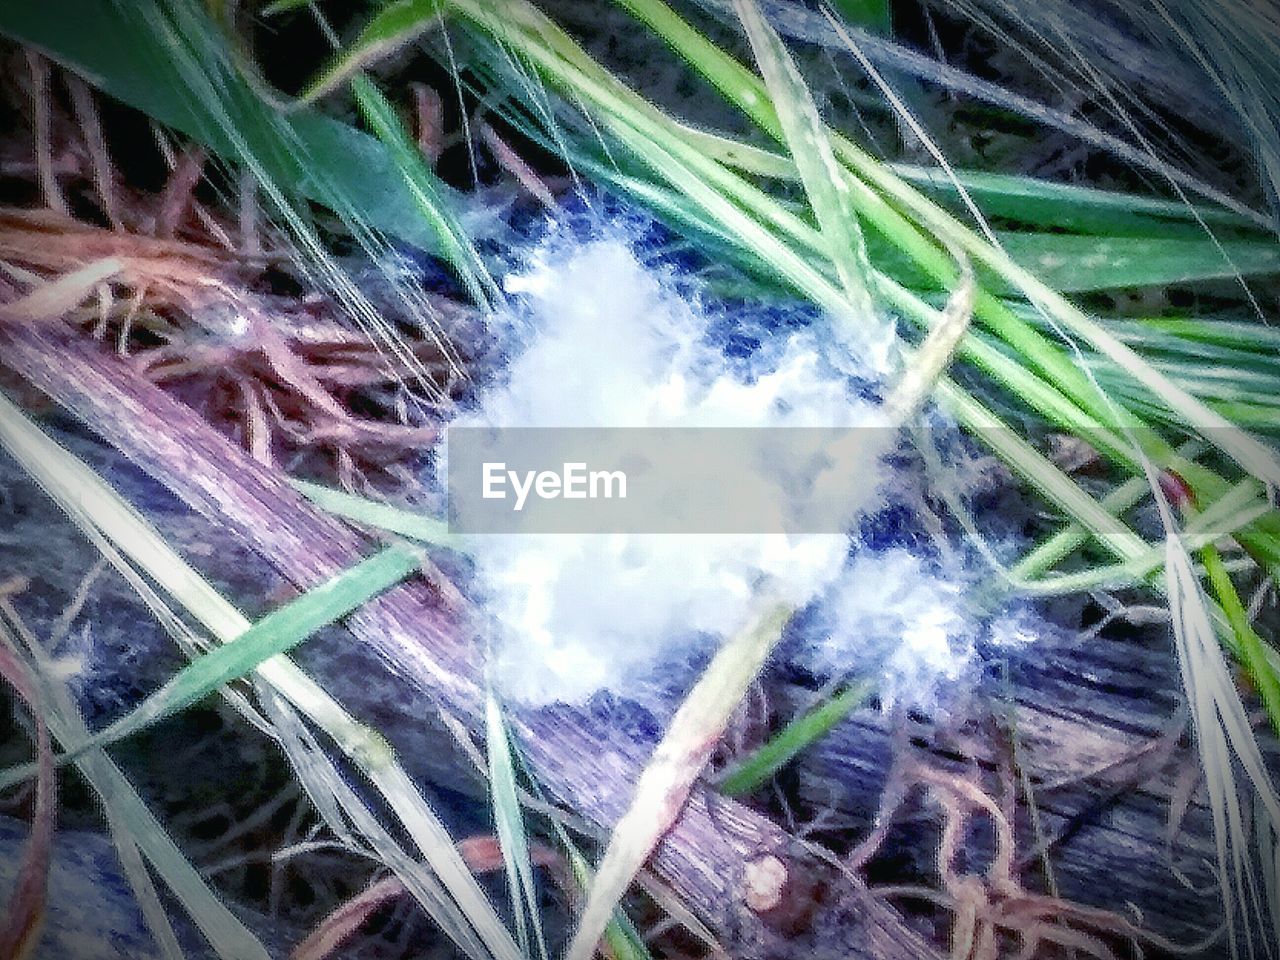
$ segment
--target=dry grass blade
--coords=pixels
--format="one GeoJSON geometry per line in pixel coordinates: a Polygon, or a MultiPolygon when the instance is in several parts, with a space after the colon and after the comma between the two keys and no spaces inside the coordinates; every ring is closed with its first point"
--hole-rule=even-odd
{"type": "Polygon", "coordinates": [[[343,903],[320,922],[310,935],[290,953],[290,960],[324,960],[331,956],[371,918],[378,910],[407,893],[404,886],[396,877],[387,877],[370,884],[358,894],[343,903]]]}
{"type": "MultiPolygon", "coordinates": [[[[1214,826],[1218,870],[1232,956],[1256,956],[1253,939],[1258,930],[1274,929],[1280,921],[1280,903],[1266,896],[1266,866],[1260,869],[1257,856],[1271,846],[1280,827],[1280,803],[1244,707],[1215,634],[1202,589],[1193,569],[1186,547],[1175,532],[1166,537],[1166,579],[1176,649],[1199,748],[1214,826]],[[1244,769],[1254,788],[1260,842],[1254,847],[1238,787],[1237,764],[1244,769]]],[[[1274,950],[1266,948],[1262,955],[1274,957],[1274,950]]]]}
{"type": "Polygon", "coordinates": [[[566,960],[590,960],[614,910],[655,846],[677,818],[694,782],[700,774],[732,714],[780,636],[792,610],[782,604],[771,606],[745,629],[724,644],[681,705],[639,779],[630,806],[614,828],[570,946],[566,960]]]}
{"type": "Polygon", "coordinates": [[[944,372],[970,325],[977,288],[974,273],[965,260],[960,282],[950,296],[937,324],[929,332],[920,349],[916,352],[893,391],[885,400],[884,413],[889,423],[902,423],[925,401],[944,372]]]}
{"type": "Polygon", "coordinates": [[[10,960],[23,960],[34,955],[44,916],[48,873],[50,868],[56,809],[56,784],[51,740],[36,685],[22,661],[6,645],[0,645],[0,675],[27,705],[34,720],[38,764],[31,834],[18,873],[18,883],[9,900],[6,915],[0,923],[0,956],[10,960]]]}
{"type": "Polygon", "coordinates": [[[84,302],[102,283],[123,272],[125,264],[117,258],[103,258],[50,282],[43,283],[18,300],[0,305],[0,319],[34,322],[46,322],[61,318],[84,302]]]}

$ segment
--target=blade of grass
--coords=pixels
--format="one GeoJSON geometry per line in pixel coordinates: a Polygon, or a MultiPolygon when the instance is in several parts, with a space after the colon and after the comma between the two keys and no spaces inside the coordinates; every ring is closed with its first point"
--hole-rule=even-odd
{"type": "Polygon", "coordinates": [[[692,785],[704,767],[726,724],[779,638],[791,611],[779,604],[758,615],[748,627],[724,643],[679,708],[641,775],[628,808],[615,826],[566,955],[567,960],[590,960],[617,904],[658,842],[678,817],[692,785]]]}
{"type": "Polygon", "coordinates": [[[98,285],[123,271],[126,265],[118,258],[104,258],[88,264],[55,280],[43,283],[17,300],[0,305],[0,318],[25,322],[42,322],[55,319],[76,308],[94,292],[98,285]]]}
{"type": "Polygon", "coordinates": [[[387,905],[396,901],[407,893],[402,883],[395,877],[386,877],[370,883],[360,892],[342,903],[322,920],[302,942],[298,943],[290,953],[289,960],[327,960],[339,949],[376,913],[387,905]]]}
{"type": "Polygon", "coordinates": [[[234,639],[190,662],[140,705],[101,731],[89,742],[74,749],[73,756],[93,747],[104,747],[129,737],[207,697],[221,686],[249,674],[271,658],[294,648],[319,630],[334,623],[419,570],[421,556],[417,549],[394,544],[268,614],[234,639]]]}
{"type": "Polygon", "coordinates": [[[1235,650],[1240,661],[1248,672],[1270,719],[1273,729],[1280,734],[1280,679],[1266,655],[1266,644],[1254,629],[1246,609],[1237,592],[1219,552],[1214,544],[1209,543],[1200,550],[1200,557],[1212,588],[1235,636],[1235,650]]]}
{"type": "MultiPolygon", "coordinates": [[[[1040,278],[1047,285],[1065,294],[1128,287],[1177,285],[1207,280],[1272,275],[1280,271],[1280,253],[1275,240],[1213,242],[1205,237],[1103,237],[1080,235],[999,232],[995,235],[1011,261],[1040,278]]],[[[1011,278],[1000,277],[998,290],[1020,292],[1018,283],[1011,278]]]]}
{"type": "MultiPolygon", "coordinates": [[[[1009,578],[1017,585],[1040,575],[1068,556],[1088,538],[1088,532],[1078,524],[1071,523],[1043,541],[1008,570],[1009,578]]],[[[1145,475],[1135,475],[1111,490],[1101,501],[1100,505],[1111,514],[1118,515],[1133,507],[1150,492],[1150,486],[1145,475]]],[[[1201,455],[1207,447],[1202,441],[1190,441],[1179,448],[1178,453],[1181,458],[1189,460],[1201,455]]]]}
{"type": "Polygon", "coordinates": [[[498,289],[481,257],[472,245],[460,223],[450,210],[442,191],[443,185],[427,166],[420,149],[404,129],[391,105],[373,83],[361,73],[353,78],[351,86],[357,102],[367,122],[384,145],[422,220],[429,225],[442,250],[442,256],[453,265],[472,299],[478,304],[490,305],[500,298],[498,289]]]}
{"type": "Polygon", "coordinates": [[[1157,235],[1175,225],[1198,228],[1201,222],[1229,228],[1256,230],[1259,225],[1230,210],[1206,206],[1189,207],[1184,203],[1014,175],[961,169],[955,170],[955,181],[936,168],[890,163],[890,169],[902,179],[935,196],[959,199],[961,189],[980,204],[986,215],[1077,232],[1112,236],[1157,235]]]}
{"type": "Polygon", "coordinates": [[[888,0],[833,0],[832,6],[849,22],[880,34],[889,35],[892,26],[891,6],[888,0]]]}
{"type": "MultiPolygon", "coordinates": [[[[1161,570],[1166,551],[1163,545],[1154,544],[1145,548],[1140,555],[1116,565],[1056,575],[1018,583],[1021,593],[1037,596],[1065,595],[1105,586],[1114,587],[1135,585],[1161,570]]],[[[1201,549],[1224,536],[1232,535],[1237,529],[1269,510],[1270,506],[1256,481],[1250,481],[1248,485],[1241,485],[1187,524],[1182,536],[1190,549],[1201,549]]]]}
{"type": "MultiPolygon", "coordinates": [[[[1190,206],[1180,202],[1017,175],[957,168],[952,178],[936,168],[889,162],[888,167],[901,178],[934,196],[956,203],[964,193],[977,202],[987,215],[1023,224],[1107,237],[1156,237],[1173,235],[1203,238],[1203,223],[1263,239],[1254,222],[1226,209],[1206,206],[1190,206]]],[[[789,157],[725,135],[682,125],[682,136],[728,167],[757,176],[798,182],[799,174],[789,157]]]]}
{"type": "Polygon", "coordinates": [[[517,793],[515,770],[508,731],[491,684],[486,684],[486,738],[489,779],[495,823],[507,879],[512,908],[517,920],[518,939],[523,956],[532,957],[528,929],[531,925],[539,957],[544,960],[548,957],[537,890],[534,880],[529,842],[517,793]]]}
{"type": "Polygon", "coordinates": [[[839,319],[844,324],[875,324],[876,310],[867,284],[870,270],[861,228],[844,197],[843,178],[822,123],[804,80],[782,42],[764,18],[754,0],[735,0],[735,11],[746,32],[768,92],[776,105],[784,142],[790,152],[821,230],[827,250],[848,301],[846,315],[839,319]]]}
{"type": "MultiPolygon", "coordinates": [[[[404,46],[436,23],[447,0],[397,0],[384,4],[347,48],[302,92],[300,103],[308,103],[331,92],[366,65],[404,46]]],[[[276,4],[276,12],[287,9],[276,4]]]]}
{"type": "MultiPolygon", "coordinates": [[[[980,236],[888,171],[884,166],[843,137],[832,138],[837,152],[855,173],[909,211],[940,240],[961,251],[1000,276],[1060,328],[1061,337],[1076,336],[1123,369],[1185,418],[1189,427],[1235,461],[1250,474],[1267,483],[1280,483],[1280,460],[1270,448],[1217,413],[1146,363],[1142,357],[1029,271],[1022,268],[991,238],[985,223],[980,224],[988,236],[980,236]]],[[[839,24],[832,25],[878,83],[878,75],[839,24]]],[[[1103,409],[1115,406],[1102,394],[1103,409]]],[[[917,133],[936,152],[925,134],[916,127],[917,133]]],[[[1028,330],[1010,328],[1024,339],[1028,330]]],[[[1102,392],[1090,381],[1094,394],[1102,392]]]]}
{"type": "MultiPolygon", "coordinates": [[[[772,7],[776,28],[790,39],[846,52],[851,32],[857,36],[856,45],[864,49],[869,57],[883,68],[925,80],[995,107],[997,116],[1007,111],[1025,117],[1035,123],[1057,129],[1072,138],[1112,154],[1135,169],[1145,171],[1168,183],[1182,201],[1184,193],[1195,193],[1234,212],[1265,231],[1273,226],[1266,216],[1155,154],[1141,137],[1136,144],[1105,132],[1070,111],[1056,109],[945,63],[857,28],[837,29],[825,9],[810,10],[805,4],[781,0],[772,7]]],[[[727,0],[701,0],[703,6],[727,7],[727,0]]]]}
{"type": "Polygon", "coordinates": [[[917,412],[934,390],[938,380],[950,364],[960,342],[967,331],[972,317],[973,301],[976,287],[974,275],[966,265],[956,288],[950,295],[937,323],[929,331],[920,347],[910,357],[898,382],[884,400],[882,408],[885,419],[890,423],[902,424],[917,412]]]}
{"type": "Polygon", "coordinates": [[[874,691],[874,685],[869,681],[861,681],[850,685],[841,692],[794,718],[775,735],[725,773],[717,782],[717,789],[723,794],[736,797],[751,793],[766,783],[780,770],[806,748],[823,737],[841,721],[866,701],[874,691]]]}
{"type": "Polygon", "coordinates": [[[379,529],[429,545],[458,548],[460,544],[459,538],[449,532],[447,523],[427,515],[306,481],[290,480],[291,485],[319,507],[327,512],[362,525],[379,529]]]}

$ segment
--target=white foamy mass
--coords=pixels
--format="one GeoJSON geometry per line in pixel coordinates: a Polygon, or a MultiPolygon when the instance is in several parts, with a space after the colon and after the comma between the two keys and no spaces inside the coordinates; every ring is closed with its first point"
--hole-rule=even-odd
{"type": "Polygon", "coordinates": [[[1016,614],[1005,614],[989,624],[976,621],[967,607],[964,596],[972,585],[973,573],[953,561],[950,569],[938,569],[935,563],[901,548],[856,553],[823,601],[820,627],[796,654],[805,667],[821,676],[878,677],[877,695],[883,707],[928,709],[971,684],[979,662],[980,642],[995,650],[1017,647],[1030,640],[1027,624],[1016,614]]]}
{"type": "MultiPolygon", "coordinates": [[[[798,607],[828,595],[844,628],[853,629],[882,596],[858,566],[848,567],[850,537],[839,535],[562,535],[478,536],[473,552],[479,589],[495,630],[495,677],[505,697],[529,704],[582,701],[603,688],[625,696],[670,664],[685,664],[690,650],[704,650],[743,625],[753,598],[766,591],[798,607]]],[[[876,408],[856,395],[809,331],[792,332],[776,360],[749,376],[732,373],[719,347],[705,341],[710,318],[620,241],[605,239],[542,251],[526,270],[506,281],[516,305],[500,321],[508,325],[511,346],[505,379],[486,390],[477,408],[459,419],[460,424],[511,427],[663,427],[870,426],[880,424],[876,408]]],[[[918,658],[919,669],[945,678],[957,672],[946,660],[947,640],[961,617],[949,585],[938,581],[930,591],[899,598],[915,609],[872,621],[879,627],[903,634],[902,659],[918,658]],[[903,618],[913,619],[911,628],[901,632],[903,618]]],[[[894,441],[890,431],[879,429],[865,484],[847,494],[850,527],[860,514],[883,503],[892,472],[880,459],[894,441]]],[[[842,675],[855,665],[826,663],[849,645],[834,644],[814,661],[842,675]]],[[[901,663],[896,667],[905,679],[912,669],[901,663]]]]}

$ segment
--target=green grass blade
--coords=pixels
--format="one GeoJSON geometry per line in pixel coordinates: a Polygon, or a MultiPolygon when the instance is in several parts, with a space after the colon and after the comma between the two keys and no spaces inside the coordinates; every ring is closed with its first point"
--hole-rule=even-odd
{"type": "MultiPolygon", "coordinates": [[[[1010,258],[1023,268],[1034,272],[1043,283],[1061,292],[1083,292],[1130,287],[1159,287],[1211,280],[1273,275],[1280,272],[1280,246],[1273,240],[1214,242],[1205,237],[1136,237],[1114,238],[1064,234],[1002,232],[996,235],[1010,258]]],[[[995,290],[1015,293],[1019,288],[1010,279],[996,276],[995,290]]]]}
{"type": "Polygon", "coordinates": [[[768,741],[728,771],[716,784],[719,791],[729,796],[739,796],[753,792],[765,783],[807,747],[823,737],[841,721],[866,701],[874,691],[874,685],[867,680],[851,685],[839,693],[793,719],[768,741]]]}
{"type": "Polygon", "coordinates": [[[345,51],[304,90],[301,100],[307,102],[323,96],[357,73],[362,67],[400,48],[428,29],[438,21],[447,0],[395,0],[384,4],[345,51]]]}
{"type": "MultiPolygon", "coordinates": [[[[1038,577],[1064,559],[1087,540],[1088,532],[1077,523],[1071,523],[1043,541],[1008,570],[1009,578],[1016,584],[1038,577]]],[[[1119,515],[1134,506],[1150,493],[1150,485],[1145,475],[1135,475],[1110,491],[1100,502],[1100,506],[1112,515],[1119,515]]],[[[1178,449],[1179,456],[1188,459],[1201,455],[1206,447],[1202,441],[1191,441],[1178,449]]]]}
{"type": "Polygon", "coordinates": [[[489,777],[495,825],[504,862],[512,908],[517,922],[518,940],[523,956],[532,957],[528,929],[531,925],[540,960],[549,960],[541,918],[541,910],[534,878],[531,853],[517,792],[515,768],[508,731],[497,699],[491,685],[486,686],[486,739],[489,777]]]}
{"type": "Polygon", "coordinates": [[[460,539],[449,532],[447,523],[430,516],[307,481],[290,480],[291,485],[316,505],[327,512],[362,525],[379,529],[425,544],[444,547],[459,548],[460,539]]]}
{"type": "Polygon", "coordinates": [[[1249,673],[1274,729],[1280,734],[1280,679],[1267,656],[1265,643],[1255,630],[1219,552],[1214,544],[1208,544],[1199,553],[1212,588],[1234,634],[1236,655],[1249,673]]]}
{"type": "MultiPolygon", "coordinates": [[[[1180,202],[1023,176],[955,168],[952,178],[937,168],[890,162],[888,168],[905,181],[959,209],[962,193],[968,195],[987,216],[1062,231],[1106,237],[1151,236],[1182,236],[1203,240],[1203,224],[1263,239],[1253,221],[1220,207],[1190,206],[1180,202]]],[[[725,135],[693,128],[684,128],[683,136],[716,160],[736,170],[771,179],[799,181],[799,174],[789,157],[725,135]]]]}
{"type": "Polygon", "coordinates": [[[888,165],[895,175],[933,196],[951,201],[959,200],[961,190],[968,194],[988,216],[1094,235],[1133,236],[1166,234],[1172,228],[1190,229],[1203,237],[1202,223],[1229,229],[1256,230],[1256,223],[1230,210],[1208,206],[1190,206],[1184,203],[1016,175],[957,169],[953,179],[937,168],[905,164],[888,165]]]}
{"type": "MultiPolygon", "coordinates": [[[[1056,575],[1017,584],[1024,595],[1041,596],[1066,595],[1103,587],[1126,587],[1140,585],[1161,571],[1165,558],[1165,548],[1157,543],[1146,547],[1139,555],[1119,564],[1056,575]]],[[[1228,495],[1215,503],[1185,527],[1183,537],[1189,549],[1200,550],[1226,535],[1236,534],[1237,530],[1268,511],[1270,506],[1255,480],[1243,481],[1228,495]]]]}
{"type": "Polygon", "coordinates": [[[499,298],[497,286],[445,199],[443,185],[427,165],[417,144],[409,137],[391,105],[373,83],[365,75],[356,75],[352,81],[352,90],[365,119],[385,146],[418,213],[434,234],[443,257],[453,265],[472,299],[479,304],[490,305],[499,298]]]}
{"type": "Polygon", "coordinates": [[[844,176],[831,149],[829,138],[802,76],[781,40],[762,15],[754,0],[735,0],[735,10],[746,32],[769,94],[775,103],[784,141],[790,152],[821,230],[827,250],[848,300],[847,316],[841,319],[847,324],[874,324],[875,309],[868,285],[870,269],[861,228],[845,196],[844,176]]]}
{"type": "Polygon", "coordinates": [[[222,685],[249,674],[270,658],[289,651],[319,630],[336,622],[418,570],[422,558],[416,549],[395,544],[307,592],[264,617],[239,636],[192,661],[130,713],[111,724],[83,748],[108,745],[133,734],[203,699],[222,685]]]}

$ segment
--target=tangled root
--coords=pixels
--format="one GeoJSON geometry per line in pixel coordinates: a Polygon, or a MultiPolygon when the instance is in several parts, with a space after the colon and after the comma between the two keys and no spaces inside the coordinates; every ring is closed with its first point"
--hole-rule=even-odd
{"type": "MultiPolygon", "coordinates": [[[[132,195],[123,203],[90,91],[72,77],[67,80],[75,115],[58,112],[51,91],[55,75],[42,56],[28,56],[33,117],[30,170],[39,182],[42,209],[0,208],[0,323],[72,323],[101,340],[113,335],[118,353],[131,356],[153,380],[177,389],[215,425],[235,436],[263,464],[315,451],[330,457],[344,486],[369,488],[364,471],[372,467],[394,477],[400,464],[436,439],[431,404],[415,403],[406,383],[429,383],[436,406],[447,405],[464,375],[449,347],[427,339],[398,334],[393,348],[380,347],[346,323],[339,304],[320,294],[280,296],[259,292],[267,268],[293,261],[289,245],[259,227],[252,186],[245,186],[238,223],[224,222],[197,200],[196,189],[205,177],[206,155],[198,147],[175,152],[162,138],[160,146],[171,172],[159,194],[132,195]],[[91,184],[93,202],[102,213],[97,224],[72,213],[64,183],[91,184]]],[[[446,318],[461,319],[462,305],[414,294],[446,318]]]]}
{"type": "Polygon", "coordinates": [[[992,960],[1013,954],[1020,960],[1052,956],[1079,956],[1105,960],[1119,960],[1118,944],[1128,944],[1130,954],[1141,959],[1147,946],[1175,953],[1195,953],[1208,944],[1177,945],[1141,928],[1118,913],[1027,890],[1020,879],[1016,836],[1010,814],[972,778],[945,771],[917,758],[899,759],[883,794],[875,829],[849,856],[845,866],[860,872],[879,852],[896,817],[917,790],[942,814],[942,830],[935,861],[941,888],[918,885],[880,886],[875,891],[885,898],[901,897],[927,902],[952,913],[951,960],[992,960]],[[985,871],[963,873],[958,866],[965,839],[977,820],[986,819],[994,835],[994,850],[985,871]],[[1010,954],[1008,940],[1017,942],[1018,953],[1010,954]]]}

